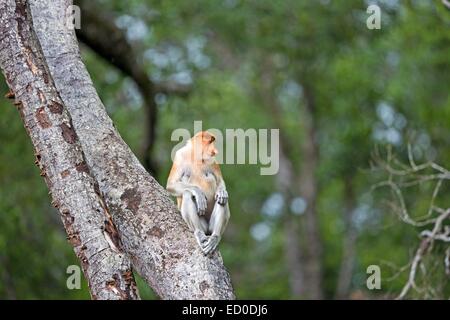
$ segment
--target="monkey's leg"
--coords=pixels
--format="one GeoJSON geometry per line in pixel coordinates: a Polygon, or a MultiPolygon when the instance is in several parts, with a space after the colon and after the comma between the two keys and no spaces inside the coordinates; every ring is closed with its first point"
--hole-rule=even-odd
{"type": "Polygon", "coordinates": [[[187,224],[189,228],[193,231],[196,239],[201,248],[203,247],[203,243],[207,241],[207,238],[205,234],[207,230],[207,224],[204,218],[199,216],[197,208],[194,200],[191,193],[187,191],[183,192],[181,208],[180,209],[182,217],[187,224]]]}
{"type": "Polygon", "coordinates": [[[206,243],[201,247],[205,255],[209,254],[209,253],[214,251],[217,247],[221,239],[221,237],[228,223],[230,215],[228,203],[224,205],[220,205],[220,204],[216,202],[209,222],[208,231],[211,232],[211,235],[206,243]]]}

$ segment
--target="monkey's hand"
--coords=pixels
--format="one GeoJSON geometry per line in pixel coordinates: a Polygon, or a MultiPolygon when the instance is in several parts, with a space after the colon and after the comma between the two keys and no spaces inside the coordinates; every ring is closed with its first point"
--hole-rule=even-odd
{"type": "Polygon", "coordinates": [[[206,195],[197,187],[195,187],[189,190],[191,193],[195,201],[197,208],[199,216],[201,216],[205,215],[207,207],[207,200],[206,195]]]}
{"type": "Polygon", "coordinates": [[[224,189],[218,189],[216,193],[214,198],[217,203],[223,206],[227,203],[228,199],[228,194],[226,190],[224,189]]]}
{"type": "Polygon", "coordinates": [[[205,255],[207,255],[214,251],[217,247],[221,239],[221,237],[217,235],[211,235],[206,242],[202,243],[201,247],[204,254],[205,255]]]}

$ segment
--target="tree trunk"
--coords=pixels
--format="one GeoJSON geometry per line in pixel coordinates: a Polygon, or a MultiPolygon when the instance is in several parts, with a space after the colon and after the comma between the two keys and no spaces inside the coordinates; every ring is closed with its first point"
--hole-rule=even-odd
{"type": "MultiPolygon", "coordinates": [[[[284,243],[287,268],[289,272],[289,281],[292,298],[300,298],[307,295],[305,288],[304,270],[302,265],[298,223],[297,219],[293,219],[292,215],[288,209],[285,210],[284,225],[285,239],[284,243]]],[[[277,187],[283,194],[285,198],[285,207],[288,207],[293,198],[293,192],[295,188],[293,179],[295,179],[295,174],[292,163],[286,156],[284,140],[281,140],[279,153],[280,159],[280,169],[277,175],[277,187]]]]}
{"type": "Polygon", "coordinates": [[[302,153],[302,163],[299,177],[300,189],[300,195],[303,197],[307,204],[304,217],[305,221],[304,228],[305,235],[303,243],[304,253],[305,285],[308,298],[315,299],[323,299],[322,284],[322,245],[316,209],[317,195],[318,185],[317,187],[316,170],[319,159],[319,155],[317,143],[316,121],[315,116],[316,111],[315,98],[311,88],[303,84],[305,103],[302,120],[305,128],[305,137],[303,141],[301,149],[302,153]]]}
{"type": "Polygon", "coordinates": [[[291,219],[285,219],[284,223],[285,241],[285,254],[287,263],[287,267],[289,272],[289,281],[291,296],[296,299],[307,296],[307,293],[304,285],[305,281],[304,269],[302,263],[301,257],[301,253],[299,249],[299,229],[297,223],[291,219]]]}
{"type": "Polygon", "coordinates": [[[17,106],[35,150],[36,161],[51,193],[53,205],[59,210],[69,241],[73,246],[89,284],[90,292],[93,299],[137,299],[138,295],[129,260],[122,251],[120,241],[107,209],[86,163],[79,140],[74,130],[70,116],[57,92],[47,67],[31,24],[31,16],[26,0],[5,0],[0,3],[0,67],[11,90],[10,97],[15,96],[17,106]]]}
{"type": "MultiPolygon", "coordinates": [[[[289,209],[285,209],[283,220],[284,236],[284,252],[287,269],[289,273],[289,284],[292,298],[299,298],[308,296],[306,285],[304,270],[302,263],[302,251],[300,247],[300,241],[298,223],[290,213],[289,209]]],[[[296,194],[296,187],[294,182],[298,180],[291,161],[290,156],[293,147],[285,133],[281,130],[279,145],[279,171],[276,176],[276,181],[277,189],[283,194],[286,208],[296,194]]],[[[275,97],[273,81],[273,67],[271,59],[267,58],[261,64],[262,68],[261,73],[262,90],[257,95],[262,98],[261,103],[267,106],[268,111],[272,116],[274,127],[282,128],[282,116],[281,109],[275,97]]]]}
{"type": "Polygon", "coordinates": [[[355,197],[352,182],[350,178],[345,181],[344,189],[345,209],[344,215],[345,231],[343,245],[343,250],[340,269],[338,278],[338,282],[335,295],[337,299],[347,299],[349,296],[356,252],[356,245],[357,231],[353,225],[353,213],[355,209],[355,197]]]}
{"type": "Polygon", "coordinates": [[[64,25],[66,8],[72,3],[67,0],[37,0],[31,2],[34,25],[52,76],[58,91],[72,116],[73,125],[85,154],[87,165],[95,178],[123,242],[123,248],[130,258],[136,270],[151,286],[160,297],[166,299],[233,299],[234,295],[229,276],[223,265],[220,253],[216,252],[209,256],[204,256],[168,194],[145,170],[119,135],[99,98],[86,69],[81,60],[75,33],[64,25]]]}

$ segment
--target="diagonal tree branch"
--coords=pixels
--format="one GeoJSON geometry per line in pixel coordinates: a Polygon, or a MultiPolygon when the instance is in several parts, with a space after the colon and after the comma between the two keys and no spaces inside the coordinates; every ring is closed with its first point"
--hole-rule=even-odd
{"type": "Polygon", "coordinates": [[[88,166],[98,183],[122,240],[124,249],[131,259],[136,270],[151,286],[160,297],[166,299],[233,299],[234,295],[229,275],[225,269],[220,254],[216,252],[210,256],[204,256],[198,247],[192,234],[184,224],[178,211],[166,191],[145,170],[119,135],[99,98],[86,69],[81,60],[75,33],[64,25],[66,8],[72,3],[67,0],[37,0],[30,3],[32,10],[34,25],[51,73],[57,88],[72,117],[73,125],[82,145],[88,166]]]}
{"type": "Polygon", "coordinates": [[[107,209],[86,164],[79,140],[73,129],[71,118],[57,92],[43,57],[36,35],[31,26],[31,16],[26,0],[7,0],[0,3],[0,66],[10,88],[9,99],[14,97],[26,129],[32,141],[35,151],[36,161],[51,193],[54,205],[59,211],[70,242],[73,246],[88,281],[92,299],[139,299],[129,261],[122,251],[120,241],[107,209]]]}
{"type": "Polygon", "coordinates": [[[442,4],[448,9],[450,9],[450,1],[448,0],[442,0],[442,4]]]}

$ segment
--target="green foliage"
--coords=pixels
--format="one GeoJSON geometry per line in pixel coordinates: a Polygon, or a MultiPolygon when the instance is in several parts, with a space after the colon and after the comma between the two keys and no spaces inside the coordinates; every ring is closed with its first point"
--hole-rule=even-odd
{"type": "MultiPolygon", "coordinates": [[[[313,87],[317,105],[316,124],[320,158],[316,174],[319,184],[317,204],[321,236],[324,242],[324,291],[328,299],[334,297],[342,260],[343,240],[348,231],[344,218],[346,210],[345,184],[353,185],[354,217],[351,225],[357,229],[356,253],[350,293],[352,297],[375,298],[390,298],[398,295],[406,280],[406,272],[393,277],[410,259],[419,242],[416,229],[402,224],[385,202],[391,196],[386,190],[371,192],[371,186],[381,179],[381,173],[370,170],[371,154],[376,144],[392,143],[396,152],[406,160],[406,143],[412,142],[417,161],[435,160],[446,167],[450,168],[450,98],[448,89],[450,81],[450,12],[437,2],[411,1],[391,5],[382,0],[382,30],[368,30],[365,25],[367,4],[363,1],[271,1],[267,0],[185,1],[97,1],[128,23],[118,24],[127,30],[144,61],[148,75],[156,81],[180,79],[193,87],[187,97],[157,96],[159,116],[154,157],[160,168],[156,178],[164,186],[171,165],[170,152],[177,142],[170,140],[173,129],[185,128],[193,132],[194,120],[202,120],[204,129],[277,128],[273,113],[268,108],[267,93],[281,108],[280,130],[291,142],[290,159],[297,174],[304,159],[300,148],[305,135],[302,111],[305,106],[303,86],[313,87]],[[366,268],[372,264],[380,265],[382,272],[382,290],[369,291],[366,287],[366,268]],[[269,90],[264,80],[270,78],[269,90]]],[[[33,162],[33,151],[18,114],[12,104],[2,98],[0,125],[0,298],[61,298],[65,299],[90,298],[85,283],[82,290],[67,290],[65,268],[78,262],[66,240],[57,212],[51,208],[45,184],[33,162]]],[[[272,216],[264,213],[263,207],[276,190],[275,177],[259,175],[259,165],[224,165],[222,170],[229,190],[232,217],[220,249],[239,298],[291,298],[288,269],[286,265],[283,219],[295,219],[303,224],[304,216],[290,214],[286,202],[283,211],[289,214],[272,216]],[[255,234],[258,225],[270,231],[266,237],[258,238],[255,234]]],[[[142,100],[133,82],[83,46],[82,54],[99,93],[123,138],[141,159],[146,125],[142,100]]],[[[425,281],[436,290],[425,297],[448,298],[450,291],[438,253],[446,250],[438,246],[435,256],[429,257],[430,275],[425,281]]],[[[427,209],[433,186],[422,186],[408,191],[406,199],[413,215],[422,215],[427,209]]],[[[156,298],[139,277],[138,284],[143,298],[156,298]]],[[[445,208],[450,190],[446,186],[437,201],[445,208]]],[[[0,80],[0,92],[7,92],[5,83],[0,80]]]]}

